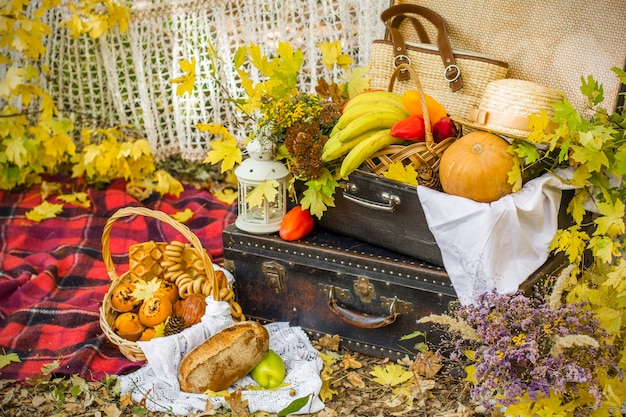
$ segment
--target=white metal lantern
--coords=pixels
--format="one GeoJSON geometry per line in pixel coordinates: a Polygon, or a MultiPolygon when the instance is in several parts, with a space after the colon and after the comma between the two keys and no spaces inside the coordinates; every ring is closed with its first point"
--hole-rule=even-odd
{"type": "Polygon", "coordinates": [[[251,233],[262,234],[277,232],[280,228],[286,209],[287,187],[287,179],[289,172],[284,164],[274,160],[273,147],[263,146],[258,140],[252,140],[246,148],[250,157],[242,162],[234,171],[238,181],[238,216],[235,224],[240,229],[251,233]],[[248,197],[260,184],[274,179],[277,183],[275,198],[270,201],[264,197],[261,205],[251,204],[247,201],[248,197]]]}

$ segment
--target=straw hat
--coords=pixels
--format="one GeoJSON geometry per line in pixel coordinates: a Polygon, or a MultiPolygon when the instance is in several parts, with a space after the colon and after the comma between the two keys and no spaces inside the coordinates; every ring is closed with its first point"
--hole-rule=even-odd
{"type": "Polygon", "coordinates": [[[478,107],[471,109],[468,118],[452,117],[452,119],[467,127],[515,138],[527,138],[531,132],[528,125],[529,121],[528,116],[539,113],[544,109],[547,113],[549,120],[553,119],[554,113],[553,104],[562,98],[559,92],[533,82],[515,79],[501,79],[489,83],[486,87],[478,107]]]}

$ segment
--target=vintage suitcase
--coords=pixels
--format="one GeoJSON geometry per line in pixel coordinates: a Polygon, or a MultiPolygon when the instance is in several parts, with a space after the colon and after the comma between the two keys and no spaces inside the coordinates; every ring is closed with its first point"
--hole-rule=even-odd
{"type": "MultiPolygon", "coordinates": [[[[283,241],[276,235],[254,235],[241,231],[231,224],[223,232],[225,267],[235,275],[237,298],[247,318],[262,321],[286,321],[307,331],[315,338],[327,334],[340,336],[343,346],[351,350],[371,355],[396,359],[415,352],[414,345],[424,339],[400,341],[401,337],[417,330],[427,333],[429,342],[437,343],[441,334],[427,325],[417,325],[416,320],[433,313],[438,314],[447,311],[450,304],[457,303],[456,294],[444,269],[440,267],[342,235],[318,227],[303,240],[292,242],[283,241]]],[[[533,275],[527,284],[547,275],[564,264],[553,259],[533,275]]]]}
{"type": "Polygon", "coordinates": [[[335,232],[362,240],[411,257],[439,266],[443,265],[442,256],[434,237],[428,227],[422,207],[418,199],[416,188],[411,186],[360,170],[352,173],[349,177],[335,193],[335,207],[329,208],[318,222],[320,226],[335,232]]]}
{"type": "MultiPolygon", "coordinates": [[[[335,207],[330,207],[318,221],[319,225],[331,231],[355,238],[438,266],[443,266],[442,255],[433,235],[428,227],[424,212],[418,198],[415,186],[411,186],[379,176],[363,170],[358,170],[349,175],[348,180],[343,181],[335,194],[335,207]]],[[[559,228],[567,227],[572,221],[566,211],[567,205],[573,196],[573,191],[564,191],[559,214],[559,228]]]]}

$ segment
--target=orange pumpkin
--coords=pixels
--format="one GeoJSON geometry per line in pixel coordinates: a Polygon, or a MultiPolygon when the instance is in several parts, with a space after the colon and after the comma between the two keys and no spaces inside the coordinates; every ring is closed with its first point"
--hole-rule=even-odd
{"type": "Polygon", "coordinates": [[[171,302],[166,298],[154,296],[145,300],[140,307],[138,315],[141,323],[147,327],[154,327],[164,322],[173,312],[173,307],[171,302]]]}
{"type": "Polygon", "coordinates": [[[440,161],[439,172],[441,184],[444,192],[450,194],[465,197],[480,202],[491,203],[512,192],[512,185],[508,183],[508,173],[512,170],[514,163],[514,156],[508,152],[509,145],[507,141],[497,135],[483,131],[474,131],[463,136],[450,145],[443,154],[440,161]]]}

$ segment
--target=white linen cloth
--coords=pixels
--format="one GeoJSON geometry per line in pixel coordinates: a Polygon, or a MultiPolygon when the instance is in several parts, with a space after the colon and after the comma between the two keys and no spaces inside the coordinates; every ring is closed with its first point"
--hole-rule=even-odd
{"type": "Polygon", "coordinates": [[[513,294],[525,280],[548,259],[550,244],[558,228],[558,215],[563,189],[571,188],[551,174],[545,174],[526,183],[520,191],[507,195],[492,203],[480,203],[466,198],[451,195],[423,186],[417,186],[417,193],[429,227],[441,251],[444,266],[460,301],[464,305],[473,303],[480,294],[494,290],[502,294],[513,294]]]}
{"type": "MultiPolygon", "coordinates": [[[[131,374],[120,376],[122,394],[130,393],[134,401],[138,403],[144,401],[147,409],[154,412],[170,412],[176,415],[185,415],[205,411],[207,399],[212,402],[215,408],[228,407],[228,404],[223,397],[212,397],[202,394],[193,394],[182,392],[178,382],[178,368],[181,360],[185,354],[223,328],[233,323],[228,302],[214,300],[210,296],[206,298],[207,308],[201,322],[175,335],[157,338],[147,342],[138,342],[147,359],[146,365],[131,374]]],[[[305,332],[300,327],[290,327],[288,323],[281,322],[264,325],[270,334],[270,347],[284,360],[287,372],[284,382],[287,386],[270,390],[260,389],[242,390],[242,401],[247,399],[250,412],[263,411],[270,413],[278,413],[296,399],[310,395],[309,401],[297,414],[305,414],[316,413],[325,407],[319,396],[322,385],[320,374],[323,367],[323,363],[316,350],[311,344],[305,332]]],[[[258,387],[255,381],[248,375],[233,385],[258,387]]]]}

